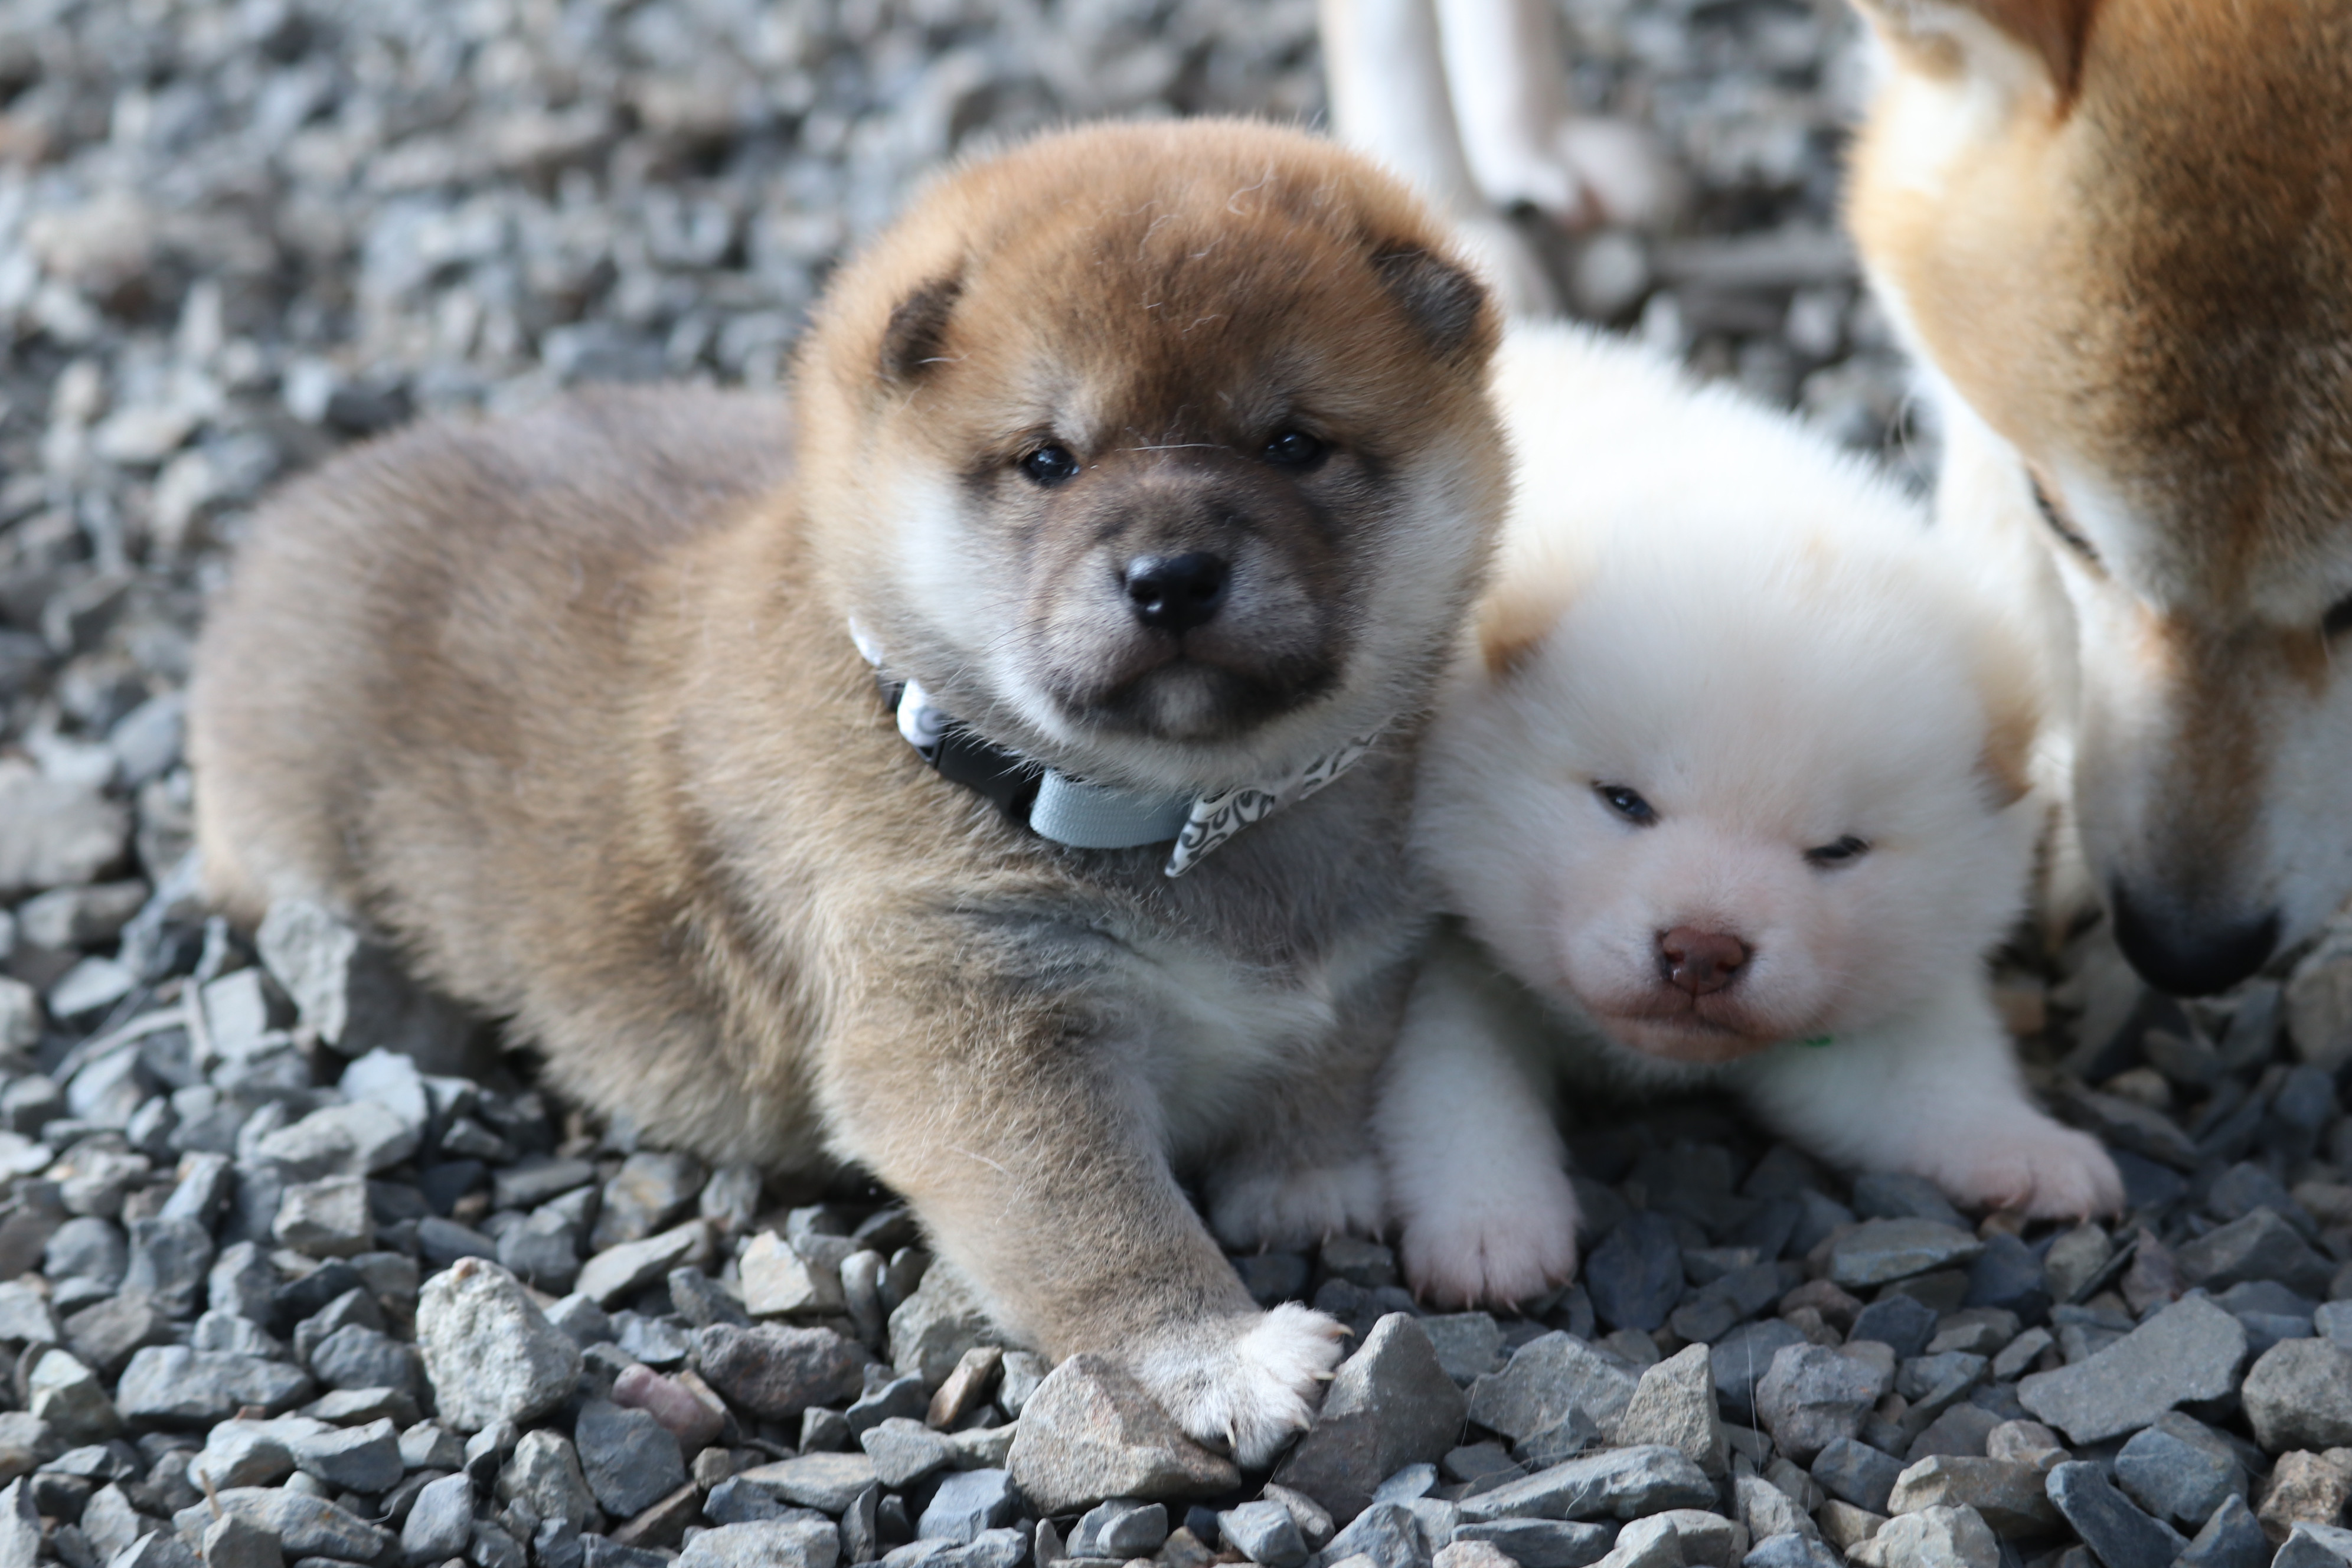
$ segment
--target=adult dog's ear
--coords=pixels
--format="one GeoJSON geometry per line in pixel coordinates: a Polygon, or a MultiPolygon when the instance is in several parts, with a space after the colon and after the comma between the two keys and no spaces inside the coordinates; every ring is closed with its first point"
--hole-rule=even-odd
{"type": "Polygon", "coordinates": [[[1857,6],[1890,47],[1921,68],[1937,74],[1966,75],[2015,89],[2035,76],[2044,80],[2062,108],[2072,104],[2079,88],[2084,55],[2101,0],[1854,0],[1857,6]]]}
{"type": "Polygon", "coordinates": [[[1426,248],[1395,247],[1375,250],[1370,262],[1382,285],[1420,330],[1430,347],[1442,357],[1452,359],[1484,343],[1489,353],[1497,335],[1487,289],[1462,266],[1426,248]]]}
{"type": "Polygon", "coordinates": [[[947,329],[962,286],[958,278],[944,277],[929,281],[911,292],[893,309],[883,335],[879,364],[885,378],[897,383],[908,383],[919,378],[926,367],[940,360],[947,329]]]}

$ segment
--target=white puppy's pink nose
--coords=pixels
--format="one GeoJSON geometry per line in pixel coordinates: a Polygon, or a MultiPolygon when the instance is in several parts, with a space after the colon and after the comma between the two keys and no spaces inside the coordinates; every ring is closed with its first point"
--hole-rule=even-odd
{"type": "Polygon", "coordinates": [[[1737,937],[1724,932],[1679,926],[1661,934],[1657,942],[1661,973],[1668,983],[1696,997],[1718,992],[1730,985],[1750,955],[1750,948],[1737,937]]]}

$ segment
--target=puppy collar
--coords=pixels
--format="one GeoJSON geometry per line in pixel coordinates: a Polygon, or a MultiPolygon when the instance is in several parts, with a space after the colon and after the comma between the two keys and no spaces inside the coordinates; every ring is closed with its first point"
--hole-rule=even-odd
{"type": "Polygon", "coordinates": [[[1244,827],[1325,787],[1363,757],[1377,739],[1378,731],[1357,738],[1274,783],[1241,787],[1209,795],[1129,789],[1085,781],[990,742],[934,705],[919,681],[889,679],[880,647],[853,620],[849,635],[876,674],[903,738],[942,775],[992,799],[1007,816],[1049,840],[1077,848],[1116,849],[1174,841],[1162,874],[1178,878],[1244,827]]]}

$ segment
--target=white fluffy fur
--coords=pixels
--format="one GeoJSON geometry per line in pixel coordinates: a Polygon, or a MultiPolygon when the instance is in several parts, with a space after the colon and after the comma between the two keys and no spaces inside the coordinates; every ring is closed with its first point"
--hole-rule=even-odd
{"type": "Polygon", "coordinates": [[[1264,1314],[1222,1361],[1206,1364],[1199,1357],[1145,1358],[1138,1369],[1142,1381],[1187,1433],[1220,1441],[1244,1468],[1263,1469],[1314,1416],[1307,1392],[1328,1378],[1340,1357],[1347,1331],[1331,1319],[1296,1303],[1285,1303],[1264,1314]]]}
{"type": "Polygon", "coordinates": [[[1571,1270],[1574,1209],[1546,1107],[1559,1079],[1591,1068],[1644,1083],[1723,1082],[1780,1131],[1843,1165],[1917,1172],[1960,1201],[2059,1215],[2118,1207],[2121,1184],[2105,1152],[2032,1106],[1990,1001],[1984,958],[2024,900],[2039,808],[2000,784],[1996,727],[2026,711],[2031,666],[1947,547],[1887,483],[1799,426],[1721,391],[1696,388],[1649,354],[1576,328],[1515,327],[1497,368],[1497,395],[1520,457],[1520,490],[1485,617],[1497,663],[1466,658],[1424,752],[1421,836],[1465,927],[1534,997],[1496,983],[1466,942],[1441,952],[1426,968],[1384,1089],[1379,1128],[1413,1284],[1443,1301],[1510,1300],[1571,1270]],[[1695,1003],[1663,980],[1658,938],[1684,925],[1735,935],[1753,951],[1734,984],[1695,1003]],[[1595,794],[1602,784],[1637,790],[1657,811],[1654,825],[1633,825],[1595,794]],[[1852,836],[1870,848],[1846,864],[1815,866],[1805,851],[1852,836]]]}

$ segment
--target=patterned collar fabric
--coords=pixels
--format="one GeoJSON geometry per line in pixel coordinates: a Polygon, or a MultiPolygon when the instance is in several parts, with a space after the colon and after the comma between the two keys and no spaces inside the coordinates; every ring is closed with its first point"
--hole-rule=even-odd
{"type": "Polygon", "coordinates": [[[890,681],[879,646],[853,620],[849,635],[881,682],[902,737],[942,774],[993,800],[1012,818],[1050,840],[1075,847],[1109,849],[1174,841],[1162,874],[1179,878],[1244,828],[1327,786],[1366,755],[1379,737],[1377,730],[1353,740],[1278,780],[1206,795],[1128,789],[1089,782],[1034,763],[984,740],[935,705],[918,680],[890,681]]]}

